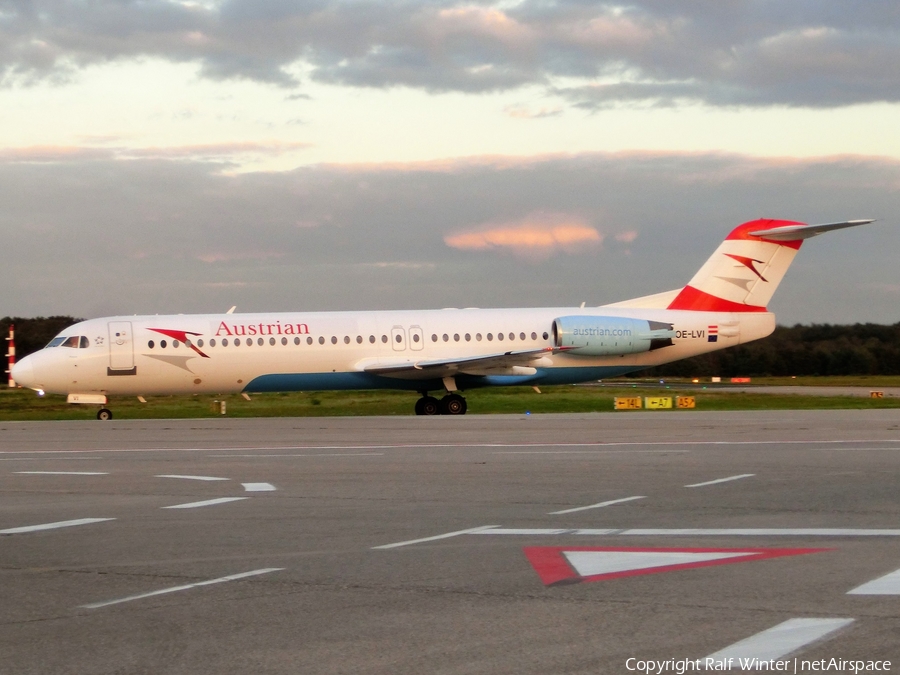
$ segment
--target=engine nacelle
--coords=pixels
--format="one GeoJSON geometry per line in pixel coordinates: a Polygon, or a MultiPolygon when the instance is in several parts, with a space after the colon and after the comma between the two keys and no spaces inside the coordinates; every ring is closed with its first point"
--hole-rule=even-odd
{"type": "Polygon", "coordinates": [[[619,317],[577,315],[557,318],[553,323],[553,334],[555,345],[560,348],[567,349],[569,353],[587,356],[613,356],[645,352],[673,345],[672,337],[676,336],[671,323],[619,317]]]}

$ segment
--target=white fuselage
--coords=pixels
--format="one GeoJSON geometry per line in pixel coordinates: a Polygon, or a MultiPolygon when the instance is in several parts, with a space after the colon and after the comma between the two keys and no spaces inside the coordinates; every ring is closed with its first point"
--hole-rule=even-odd
{"type": "Polygon", "coordinates": [[[582,308],[481,309],[148,316],[112,317],[83,321],[66,329],[59,337],[78,337],[77,346],[57,346],[43,349],[17,364],[16,377],[23,386],[62,394],[145,395],[179,393],[212,393],[387,388],[427,391],[446,387],[443,377],[416,378],[418,363],[470,358],[546,348],[548,353],[530,362],[528,367],[457,368],[451,372],[459,389],[510,384],[557,384],[582,382],[626,373],[765,337],[774,329],[774,316],[767,312],[703,312],[606,306],[582,308]],[[635,354],[595,357],[555,351],[552,328],[555,318],[580,315],[642,319],[672,324],[674,335],[671,346],[635,354]],[[370,372],[382,366],[402,368],[406,364],[411,369],[390,374],[370,372]]]}

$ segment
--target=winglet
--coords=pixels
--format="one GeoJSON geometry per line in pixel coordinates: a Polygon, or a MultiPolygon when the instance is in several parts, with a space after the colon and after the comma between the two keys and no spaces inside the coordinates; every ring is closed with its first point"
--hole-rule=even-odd
{"type": "Polygon", "coordinates": [[[825,232],[852,227],[875,222],[875,219],[859,219],[853,220],[823,224],[808,225],[804,224],[792,225],[750,232],[750,235],[776,241],[796,241],[806,239],[825,232]]]}

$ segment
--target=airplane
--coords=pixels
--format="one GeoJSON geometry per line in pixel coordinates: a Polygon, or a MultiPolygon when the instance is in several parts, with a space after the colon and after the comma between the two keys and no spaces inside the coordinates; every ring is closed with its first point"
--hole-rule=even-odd
{"type": "Polygon", "coordinates": [[[96,418],[109,421],[113,414],[106,406],[110,395],[214,394],[330,390],[397,389],[421,393],[415,405],[416,415],[462,415],[468,410],[462,391],[486,386],[571,384],[613,377],[763,338],[774,332],[776,318],[766,307],[804,240],[825,232],[871,223],[871,219],[811,225],[795,221],[759,219],[736,226],[684,288],[601,306],[512,309],[447,309],[412,311],[368,311],[232,314],[186,315],[122,316],[99,318],[77,323],[61,332],[45,348],[16,362],[11,373],[18,384],[45,393],[66,394],[69,403],[101,405],[96,418]],[[440,400],[430,392],[443,392],[440,400]]]}

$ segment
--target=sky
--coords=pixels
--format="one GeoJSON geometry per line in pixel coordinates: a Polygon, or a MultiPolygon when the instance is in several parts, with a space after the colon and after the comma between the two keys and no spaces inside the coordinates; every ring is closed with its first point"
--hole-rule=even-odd
{"type": "Polygon", "coordinates": [[[683,286],[734,226],[762,216],[816,223],[876,217],[877,223],[808,240],[770,305],[781,323],[900,322],[900,228],[900,6],[896,2],[651,0],[624,3],[536,0],[488,2],[423,1],[249,0],[171,2],[0,0],[0,315],[93,317],[117,314],[276,311],[597,305],[683,286]]]}

